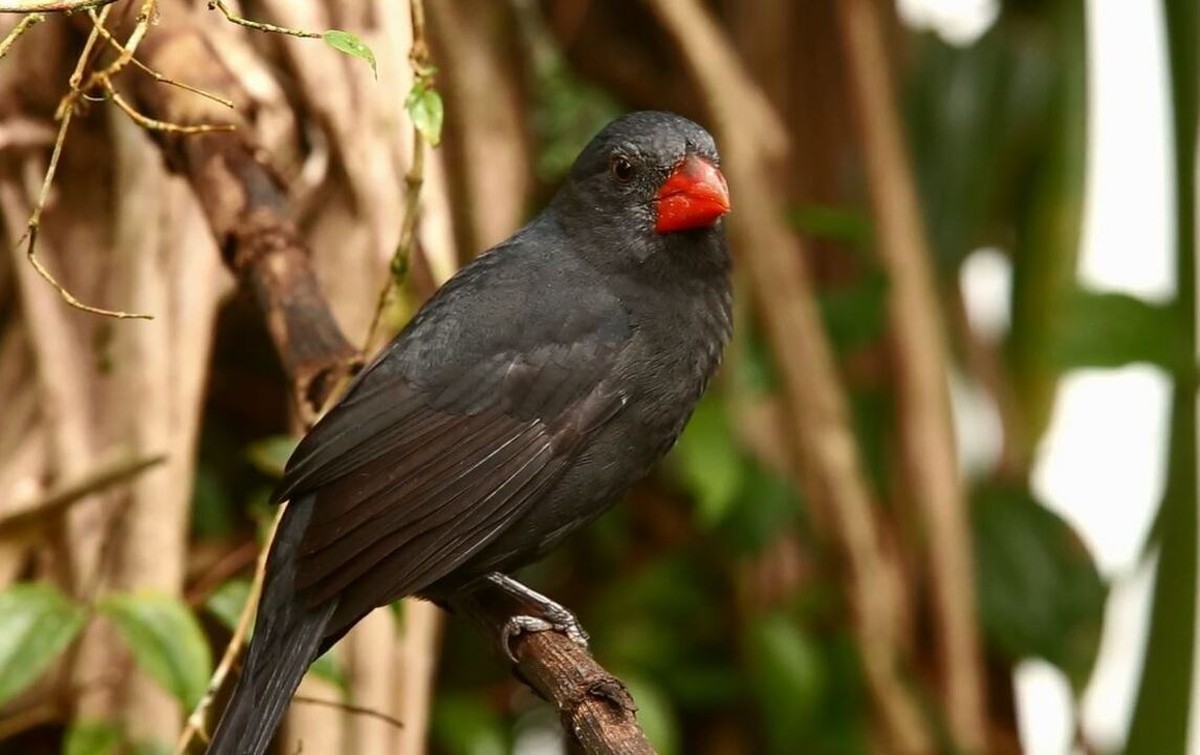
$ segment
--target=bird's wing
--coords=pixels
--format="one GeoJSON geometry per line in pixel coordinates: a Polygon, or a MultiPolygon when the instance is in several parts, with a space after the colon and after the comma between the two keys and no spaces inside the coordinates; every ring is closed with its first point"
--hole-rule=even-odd
{"type": "Polygon", "coordinates": [[[338,596],[339,605],[329,627],[332,634],[376,606],[421,590],[454,571],[517,519],[559,476],[581,445],[624,406],[624,396],[611,385],[612,365],[625,341],[609,317],[581,318],[577,312],[548,326],[544,318],[534,318],[541,329],[517,328],[506,331],[509,344],[471,362],[447,360],[431,366],[404,344],[436,342],[451,355],[465,336],[420,330],[399,341],[398,352],[373,364],[340,404],[316,425],[292,457],[276,497],[316,496],[309,523],[299,549],[295,590],[314,605],[338,596]]]}

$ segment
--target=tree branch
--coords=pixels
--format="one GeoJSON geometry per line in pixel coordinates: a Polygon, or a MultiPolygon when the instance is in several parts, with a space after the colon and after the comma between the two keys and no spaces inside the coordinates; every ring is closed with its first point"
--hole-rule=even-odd
{"type": "MultiPolygon", "coordinates": [[[[652,755],[654,751],[636,720],[636,705],[624,684],[598,664],[588,651],[558,631],[545,631],[513,637],[510,648],[517,661],[514,673],[558,710],[565,731],[590,755],[652,755]]],[[[490,636],[500,638],[500,629],[519,609],[512,604],[510,597],[488,582],[454,598],[453,607],[470,617],[490,636]]]]}
{"type": "Polygon", "coordinates": [[[96,9],[112,3],[116,0],[9,0],[5,2],[0,2],[0,13],[71,13],[96,9]]]}
{"type": "MultiPolygon", "coordinates": [[[[311,262],[311,253],[288,213],[286,189],[250,140],[242,117],[212,101],[193,97],[178,89],[159,85],[156,81],[140,79],[132,86],[139,109],[158,121],[182,125],[227,124],[239,127],[235,132],[191,134],[155,132],[169,165],[190,181],[229,268],[254,295],[290,382],[298,416],[308,424],[313,420],[335,388],[357,364],[358,352],[344,337],[320,291],[311,262]]],[[[210,51],[201,32],[172,16],[164,18],[142,48],[152,67],[170,79],[185,79],[204,90],[232,93],[235,103],[248,100],[228,71],[210,51]]]]}

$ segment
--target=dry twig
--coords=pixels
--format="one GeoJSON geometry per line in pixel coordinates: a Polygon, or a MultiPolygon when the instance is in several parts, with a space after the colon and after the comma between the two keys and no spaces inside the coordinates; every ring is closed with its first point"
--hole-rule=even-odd
{"type": "Polygon", "coordinates": [[[9,0],[0,3],[0,13],[63,13],[68,14],[83,11],[92,10],[111,4],[117,0],[9,0]]]}
{"type": "Polygon", "coordinates": [[[28,527],[51,518],[81,499],[120,483],[130,480],[145,471],[165,461],[166,456],[158,455],[145,457],[126,454],[118,454],[102,460],[87,474],[51,490],[35,501],[18,505],[19,512],[11,515],[0,517],[0,532],[28,527]]]}
{"type": "MultiPolygon", "coordinates": [[[[368,356],[379,348],[388,334],[384,315],[390,308],[404,281],[415,242],[420,203],[420,194],[424,178],[426,141],[419,128],[414,125],[412,130],[413,154],[409,169],[405,177],[406,191],[403,221],[400,238],[388,269],[388,277],[380,293],[377,306],[363,346],[363,355],[368,356]]],[[[426,76],[429,69],[429,56],[425,33],[424,9],[422,0],[410,0],[413,37],[412,49],[409,58],[415,82],[426,76]]]]}
{"type": "Polygon", "coordinates": [[[6,36],[0,42],[0,59],[3,59],[17,39],[24,33],[37,24],[45,20],[45,16],[40,13],[33,13],[22,18],[6,36]]]}
{"type": "Polygon", "coordinates": [[[285,504],[280,506],[257,560],[254,575],[248,595],[232,636],[226,647],[203,696],[189,717],[174,750],[175,755],[183,755],[193,738],[198,736],[207,742],[208,738],[204,728],[208,709],[242,650],[256,611],[264,580],[266,563],[272,539],[285,510],[285,504]]]}
{"type": "Polygon", "coordinates": [[[303,38],[322,38],[321,34],[283,26],[249,20],[232,12],[222,0],[209,0],[207,8],[218,10],[223,14],[226,19],[232,23],[261,32],[274,33],[303,38]]]}

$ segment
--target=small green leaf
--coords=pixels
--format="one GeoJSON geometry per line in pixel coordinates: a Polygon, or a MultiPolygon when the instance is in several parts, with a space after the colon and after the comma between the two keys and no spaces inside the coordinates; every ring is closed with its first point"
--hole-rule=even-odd
{"type": "Polygon", "coordinates": [[[41,583],[16,585],[0,593],[0,703],[4,703],[36,680],[76,636],[86,622],[86,612],[53,586],[41,583]]]}
{"type": "Polygon", "coordinates": [[[308,672],[318,678],[333,684],[344,692],[347,688],[347,682],[344,674],[336,659],[330,650],[313,661],[308,672]]]}
{"type": "Polygon", "coordinates": [[[280,435],[266,438],[251,444],[247,450],[247,455],[251,463],[261,472],[272,477],[278,478],[282,477],[288,460],[298,444],[298,440],[294,436],[280,435]]]}
{"type": "Polygon", "coordinates": [[[419,80],[413,87],[405,101],[405,107],[414,125],[430,145],[435,147],[440,144],[441,134],[444,117],[444,107],[440,94],[428,85],[427,81],[419,80]]]}
{"type": "Polygon", "coordinates": [[[710,398],[701,402],[681,437],[676,451],[683,483],[697,500],[699,521],[710,526],[721,521],[737,498],[743,479],[743,458],[733,441],[723,405],[718,400],[710,398]]]}
{"type": "Polygon", "coordinates": [[[205,604],[206,609],[219,619],[221,623],[231,630],[235,630],[249,595],[251,584],[249,580],[240,578],[231,580],[219,586],[210,596],[205,604]]]}
{"type": "Polygon", "coordinates": [[[325,32],[322,37],[326,44],[340,52],[365,60],[371,67],[374,77],[378,79],[377,63],[373,52],[358,36],[346,31],[332,29],[325,32]]]}
{"type": "Polygon", "coordinates": [[[73,723],[66,735],[63,751],[64,755],[117,755],[120,751],[122,740],[121,732],[113,724],[101,721],[88,721],[73,723]]]}
{"type": "Polygon", "coordinates": [[[212,669],[212,660],[207,642],[194,616],[180,600],[168,596],[149,593],[108,595],[99,605],[100,611],[113,622],[124,638],[138,665],[165,689],[172,693],[187,709],[191,709],[205,692],[212,669]]]}

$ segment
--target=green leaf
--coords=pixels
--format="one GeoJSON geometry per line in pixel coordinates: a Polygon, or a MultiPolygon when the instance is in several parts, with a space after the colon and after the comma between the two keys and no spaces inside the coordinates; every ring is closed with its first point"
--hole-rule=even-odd
{"type": "Polygon", "coordinates": [[[318,678],[333,684],[344,692],[347,690],[347,680],[332,651],[328,651],[316,659],[309,668],[309,672],[318,678]]]}
{"type": "Polygon", "coordinates": [[[1173,305],[1153,303],[1121,293],[1078,290],[1069,298],[1064,316],[1058,323],[1055,349],[1058,365],[1063,369],[1089,367],[1108,368],[1143,362],[1175,372],[1185,367],[1190,358],[1185,336],[1177,326],[1179,318],[1173,305]]]}
{"type": "Polygon", "coordinates": [[[980,619],[988,641],[1012,661],[1037,656],[1061,668],[1077,692],[1083,689],[1098,653],[1107,589],[1090,557],[1068,524],[1021,489],[994,488],[981,492],[972,508],[980,619]]]}
{"type": "Polygon", "coordinates": [[[191,709],[205,692],[212,669],[212,660],[207,642],[194,616],[180,600],[164,595],[149,593],[112,594],[100,602],[99,609],[118,629],[132,652],[137,663],[144,671],[179,700],[186,709],[191,709]]]}
{"type": "Polygon", "coordinates": [[[249,580],[240,578],[231,580],[219,586],[209,597],[205,604],[206,609],[219,619],[221,623],[231,630],[235,630],[246,602],[249,596],[251,584],[249,580]]]}
{"type": "Polygon", "coordinates": [[[0,593],[0,705],[34,682],[79,633],[86,621],[86,612],[53,586],[41,583],[16,585],[0,593]]]}
{"type": "Polygon", "coordinates": [[[635,675],[623,674],[622,678],[637,707],[637,719],[650,743],[658,755],[672,755],[681,752],[681,739],[680,722],[669,697],[661,687],[647,679],[635,675]]]}
{"type": "Polygon", "coordinates": [[[247,456],[251,463],[260,471],[269,476],[277,478],[282,477],[288,460],[298,444],[298,439],[289,435],[280,435],[266,438],[251,444],[247,450],[247,456]]]}
{"type": "Polygon", "coordinates": [[[101,721],[74,722],[67,731],[63,751],[64,755],[118,755],[122,744],[122,734],[113,724],[101,721]]]}
{"type": "Polygon", "coordinates": [[[413,87],[405,101],[405,107],[414,125],[430,145],[434,147],[439,146],[444,118],[444,107],[441,95],[426,82],[419,80],[413,87]]]}
{"type": "Polygon", "coordinates": [[[365,60],[371,67],[374,77],[378,79],[377,63],[372,50],[358,36],[346,31],[332,29],[325,32],[322,36],[325,43],[337,51],[365,60]]]}
{"type": "Polygon", "coordinates": [[[820,654],[809,637],[792,621],[781,615],[766,615],[758,618],[749,630],[747,654],[754,686],[767,727],[767,736],[771,752],[786,753],[794,752],[795,743],[804,741],[806,731],[812,726],[825,686],[825,670],[820,654]]]}
{"type": "Polygon", "coordinates": [[[736,499],[742,483],[743,469],[742,455],[734,443],[723,405],[715,398],[708,398],[700,403],[680,439],[676,451],[676,455],[683,484],[695,498],[698,506],[698,517],[703,524],[713,526],[725,516],[736,499]]]}

